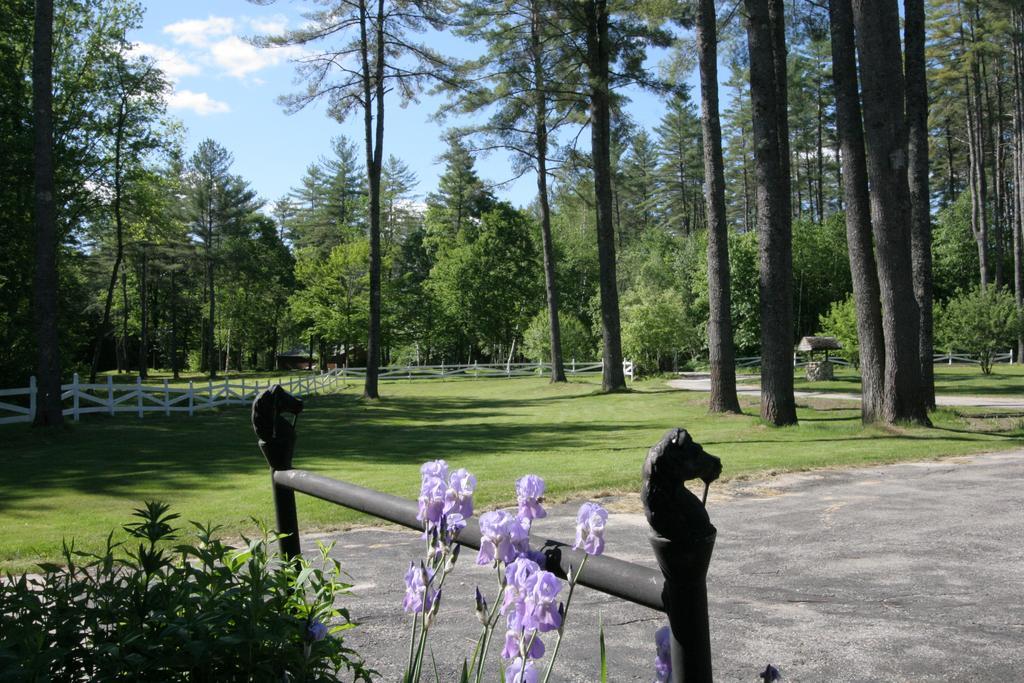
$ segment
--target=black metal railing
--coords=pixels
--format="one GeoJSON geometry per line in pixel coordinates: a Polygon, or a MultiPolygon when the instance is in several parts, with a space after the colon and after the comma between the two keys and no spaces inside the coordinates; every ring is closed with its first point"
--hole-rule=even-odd
{"type": "MultiPolygon", "coordinates": [[[[672,633],[672,683],[711,683],[712,674],[706,587],[706,571],[714,545],[715,533],[712,526],[711,534],[694,543],[677,543],[653,533],[651,540],[660,571],[604,555],[590,557],[577,583],[612,596],[666,613],[672,633]]],[[[417,518],[418,502],[291,467],[295,423],[284,420],[283,412],[301,413],[301,402],[272,387],[254,401],[253,420],[261,449],[271,466],[272,485],[281,552],[288,558],[301,555],[295,492],[301,493],[422,532],[422,524],[417,518]],[[261,400],[275,400],[274,391],[284,407],[276,405],[271,414],[258,407],[261,400]],[[269,414],[270,423],[259,424],[269,414]]],[[[531,539],[531,548],[539,542],[546,568],[564,580],[572,567],[580,567],[584,554],[555,539],[531,539]]],[[[476,518],[470,518],[457,538],[458,544],[479,550],[481,536],[476,518]]]]}

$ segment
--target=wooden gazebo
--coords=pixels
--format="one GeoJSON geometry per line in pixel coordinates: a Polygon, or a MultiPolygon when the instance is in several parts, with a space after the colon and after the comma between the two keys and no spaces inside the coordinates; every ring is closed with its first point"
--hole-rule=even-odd
{"type": "Polygon", "coordinates": [[[825,381],[834,379],[834,365],[829,359],[829,351],[841,350],[842,346],[836,338],[825,336],[806,336],[801,339],[796,348],[796,352],[808,354],[806,366],[806,377],[808,381],[825,381]],[[815,360],[815,352],[824,352],[823,360],[815,360]]]}

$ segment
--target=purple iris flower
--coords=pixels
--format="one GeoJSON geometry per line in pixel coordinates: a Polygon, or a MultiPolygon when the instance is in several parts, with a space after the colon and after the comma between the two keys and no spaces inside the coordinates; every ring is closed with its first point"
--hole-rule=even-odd
{"type": "Polygon", "coordinates": [[[418,502],[418,510],[417,519],[422,522],[428,527],[438,526],[444,514],[445,498],[447,487],[443,479],[431,475],[423,477],[418,502]]]}
{"type": "Polygon", "coordinates": [[[545,481],[540,477],[529,473],[516,481],[516,492],[518,504],[518,515],[529,520],[546,517],[546,512],[540,503],[545,489],[545,481]]]}
{"type": "Polygon", "coordinates": [[[420,468],[421,476],[424,481],[429,477],[435,477],[445,481],[448,477],[448,465],[444,459],[440,459],[424,463],[420,468]]]}
{"type": "Polygon", "coordinates": [[[422,565],[418,567],[410,561],[410,565],[405,575],[406,592],[403,601],[403,608],[405,612],[419,613],[430,609],[437,595],[437,590],[427,591],[427,585],[433,575],[433,570],[429,570],[422,565]]]}
{"type": "Polygon", "coordinates": [[[445,526],[448,532],[453,535],[456,534],[467,526],[467,522],[461,513],[454,512],[449,514],[445,518],[445,526]]]}
{"type": "Polygon", "coordinates": [[[510,527],[514,519],[508,512],[501,510],[484,513],[479,519],[481,538],[480,548],[477,558],[477,565],[488,565],[497,562],[510,563],[515,557],[515,552],[510,539],[510,527]]]}
{"type": "Polygon", "coordinates": [[[505,683],[537,683],[540,679],[540,671],[535,666],[533,662],[527,661],[524,666],[522,659],[515,659],[506,670],[505,677],[505,683]]]}
{"type": "Polygon", "coordinates": [[[656,676],[655,683],[664,683],[668,681],[672,671],[670,641],[670,630],[668,626],[663,626],[656,631],[655,636],[656,649],[657,651],[655,662],[655,672],[656,676]]]}
{"type": "Polygon", "coordinates": [[[521,657],[521,648],[529,644],[530,647],[527,653],[527,659],[539,659],[543,657],[545,652],[545,647],[540,638],[534,635],[535,631],[524,631],[511,629],[506,632],[505,644],[501,653],[502,659],[511,660],[521,657]]]}
{"type": "Polygon", "coordinates": [[[604,534],[608,513],[603,507],[596,503],[586,502],[581,505],[577,517],[575,550],[582,547],[588,555],[602,555],[604,548],[604,534]]]}
{"type": "Polygon", "coordinates": [[[530,630],[536,630],[542,633],[558,629],[562,622],[562,615],[559,608],[558,595],[563,585],[552,572],[539,571],[530,575],[525,581],[524,608],[520,627],[530,630]]]}
{"type": "Polygon", "coordinates": [[[509,540],[512,545],[515,557],[528,556],[530,551],[529,544],[532,520],[517,514],[509,523],[509,540]]]}
{"type": "Polygon", "coordinates": [[[444,496],[444,514],[456,512],[467,518],[473,515],[473,495],[476,485],[476,478],[463,467],[449,474],[447,489],[444,496]]]}
{"type": "Polygon", "coordinates": [[[526,583],[530,576],[540,571],[540,568],[536,562],[524,557],[519,557],[507,566],[505,571],[506,583],[501,613],[505,615],[521,611],[526,592],[526,583]]]}
{"type": "Polygon", "coordinates": [[[307,640],[312,641],[320,641],[324,639],[328,636],[329,632],[328,626],[319,620],[315,618],[308,626],[306,636],[307,640]]]}

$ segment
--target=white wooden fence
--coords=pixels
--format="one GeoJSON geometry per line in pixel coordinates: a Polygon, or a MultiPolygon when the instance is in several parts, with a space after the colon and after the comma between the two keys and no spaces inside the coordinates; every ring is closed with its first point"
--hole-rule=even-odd
{"type": "MultiPolygon", "coordinates": [[[[366,368],[341,368],[318,374],[294,376],[285,379],[247,380],[243,378],[201,382],[189,381],[188,387],[170,386],[166,379],[162,385],[143,384],[139,377],[134,383],[117,383],[111,375],[105,383],[82,383],[76,373],[71,384],[61,385],[63,414],[75,421],[88,414],[133,414],[140,418],[146,413],[186,413],[191,416],[197,411],[232,405],[249,405],[260,391],[279,383],[291,394],[302,397],[330,392],[347,385],[350,380],[365,379],[366,368]]],[[[473,364],[464,365],[383,367],[378,370],[380,380],[468,378],[504,378],[538,376],[552,372],[549,363],[473,364]]],[[[32,376],[28,387],[0,390],[0,424],[33,422],[37,404],[37,379],[32,376]]],[[[574,360],[565,366],[566,374],[571,376],[601,374],[602,362],[578,363],[574,360]]],[[[623,368],[627,377],[634,378],[634,367],[632,361],[624,361],[623,368]]]]}
{"type": "MultiPolygon", "coordinates": [[[[469,378],[477,379],[488,378],[535,377],[551,374],[552,368],[551,363],[541,362],[533,363],[459,364],[392,366],[379,368],[379,380],[469,378]]],[[[578,362],[574,359],[563,365],[567,376],[600,375],[603,371],[603,365],[601,361],[578,362]]],[[[366,368],[348,368],[340,371],[345,377],[365,378],[366,368]]],[[[634,362],[626,360],[623,364],[623,370],[626,377],[634,379],[634,362]]]]}
{"type": "MultiPolygon", "coordinates": [[[[944,364],[951,365],[955,363],[972,364],[980,364],[981,362],[975,354],[956,353],[946,353],[933,355],[933,364],[944,364]]],[[[751,356],[735,358],[735,364],[737,368],[760,367],[760,356],[751,356]]],[[[992,362],[1013,364],[1017,361],[1014,350],[1010,348],[1009,352],[993,354],[992,362]]],[[[840,366],[851,366],[850,362],[842,358],[830,357],[829,361],[840,366]]],[[[797,354],[793,354],[793,368],[803,367],[808,363],[804,360],[799,359],[797,354]]]]}
{"type": "MultiPolygon", "coordinates": [[[[82,415],[131,413],[142,419],[144,413],[161,413],[165,415],[183,412],[192,415],[197,411],[231,405],[249,405],[260,391],[278,382],[294,395],[305,396],[331,391],[344,383],[340,370],[326,373],[278,379],[253,380],[225,378],[219,381],[189,382],[187,387],[171,386],[166,379],[162,385],[143,384],[139,377],[134,383],[115,383],[114,377],[108,376],[106,382],[93,384],[81,382],[77,372],[70,384],[62,385],[61,401],[64,405],[63,414],[77,422],[82,415]]],[[[28,388],[0,390],[0,424],[33,421],[37,402],[37,389],[36,378],[32,377],[28,388]]]]}

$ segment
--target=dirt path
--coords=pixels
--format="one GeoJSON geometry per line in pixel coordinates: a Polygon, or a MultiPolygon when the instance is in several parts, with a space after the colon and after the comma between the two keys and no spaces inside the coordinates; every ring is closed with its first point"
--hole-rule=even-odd
{"type": "MultiPolygon", "coordinates": [[[[937,405],[946,406],[1009,408],[1024,408],[1024,397],[944,395],[936,396],[937,405]]],[[[667,382],[671,388],[687,391],[710,392],[710,380],[707,374],[686,373],[683,377],[667,382]]],[[[859,402],[861,398],[859,393],[797,390],[793,395],[798,399],[815,399],[853,401],[859,402]]],[[[737,394],[744,396],[760,397],[760,388],[756,384],[742,384],[737,385],[737,394]]],[[[741,382],[745,379],[754,379],[750,376],[740,376],[736,378],[741,382]]]]}
{"type": "MultiPolygon", "coordinates": [[[[1024,451],[865,468],[818,471],[731,482],[712,493],[708,506],[719,533],[708,579],[710,617],[716,681],[751,681],[768,661],[779,667],[787,683],[829,681],[931,681],[998,682],[1019,680],[1024,630],[1024,451]]],[[[319,537],[337,542],[333,552],[353,578],[356,595],[344,600],[362,625],[346,637],[388,681],[398,681],[406,654],[408,621],[401,609],[403,571],[423,549],[417,533],[395,529],[365,528],[319,537]]],[[[651,681],[654,655],[653,633],[665,620],[661,614],[580,587],[574,597],[568,633],[553,680],[592,683],[598,679],[598,622],[604,622],[609,655],[609,681],[651,681]]],[[[475,566],[469,553],[448,580],[432,643],[442,681],[457,681],[457,668],[472,649],[479,627],[473,614],[473,590],[478,584],[493,600],[492,572],[475,566]]],[[[605,501],[612,513],[607,526],[607,554],[654,567],[646,523],[635,495],[605,501]]],[[[535,535],[572,540],[576,504],[556,506],[535,528],[535,535]]],[[[316,537],[306,536],[303,549],[309,552],[316,537]]],[[[639,469],[640,455],[623,464],[639,469]]]]}

